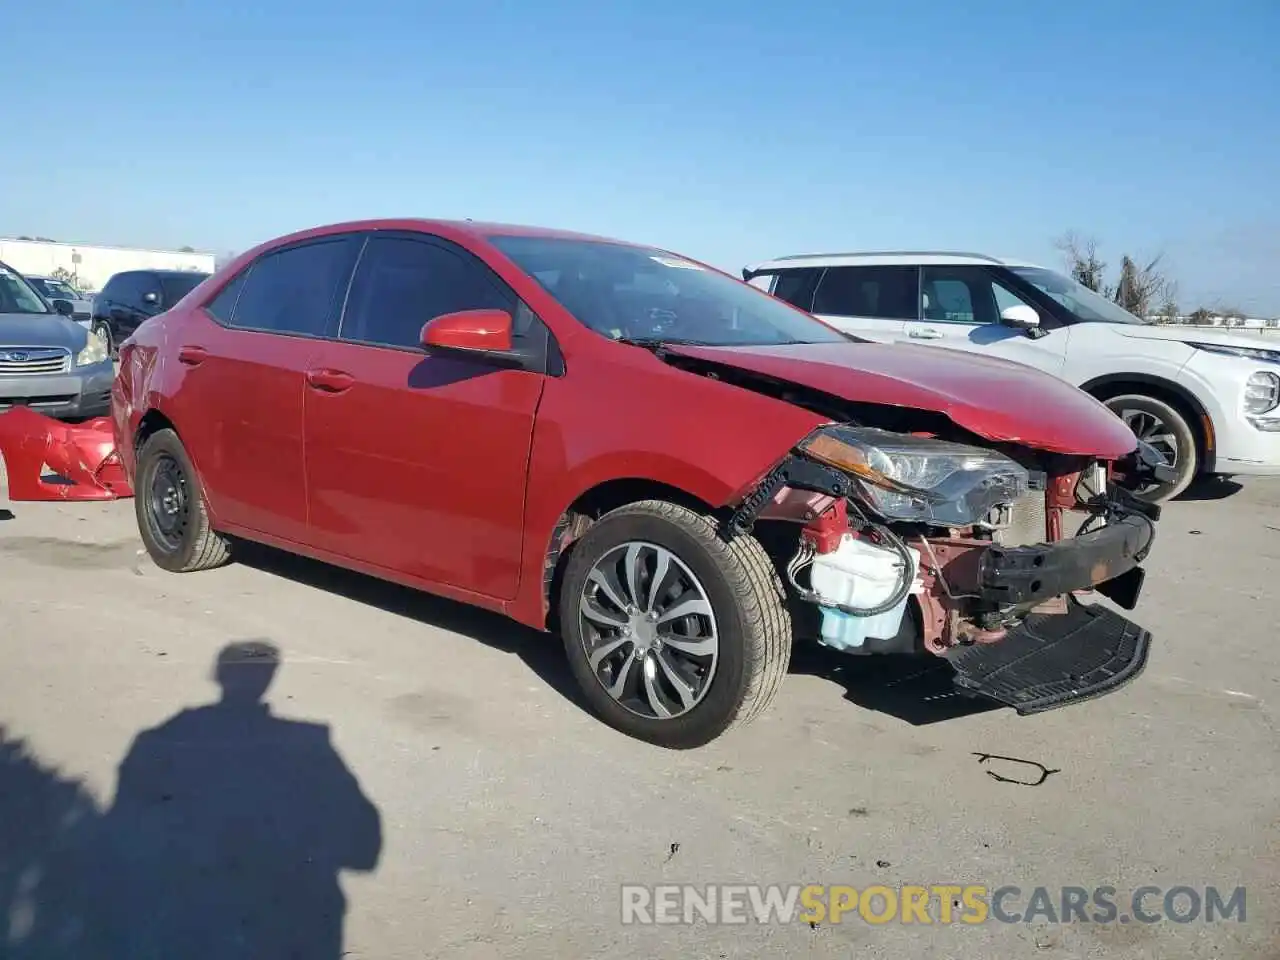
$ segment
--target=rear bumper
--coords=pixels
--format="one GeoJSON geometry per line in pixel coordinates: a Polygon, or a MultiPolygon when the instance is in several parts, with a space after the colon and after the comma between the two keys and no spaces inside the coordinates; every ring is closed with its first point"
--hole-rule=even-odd
{"type": "Polygon", "coordinates": [[[110,407],[114,368],[109,361],[66,374],[47,376],[0,377],[0,413],[14,408],[28,408],[37,413],[58,419],[88,419],[106,415],[110,407]]]}
{"type": "Polygon", "coordinates": [[[28,407],[18,407],[0,414],[0,454],[5,464],[9,501],[50,501],[109,500],[133,495],[130,484],[116,450],[111,422],[106,418],[96,418],[81,424],[69,424],[38,414],[28,407]]]}

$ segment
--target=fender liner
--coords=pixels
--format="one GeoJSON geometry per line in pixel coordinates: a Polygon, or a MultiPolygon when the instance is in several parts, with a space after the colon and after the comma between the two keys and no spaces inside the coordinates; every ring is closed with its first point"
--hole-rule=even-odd
{"type": "Polygon", "coordinates": [[[1215,428],[1211,417],[1203,405],[1191,391],[1173,381],[1156,375],[1136,373],[1114,373],[1093,378],[1080,385],[1080,389],[1092,394],[1097,388],[1118,384],[1130,384],[1155,387],[1176,397],[1190,409],[1199,422],[1191,425],[1201,439],[1203,460],[1200,473],[1209,474],[1215,473],[1216,461],[1215,428]]]}

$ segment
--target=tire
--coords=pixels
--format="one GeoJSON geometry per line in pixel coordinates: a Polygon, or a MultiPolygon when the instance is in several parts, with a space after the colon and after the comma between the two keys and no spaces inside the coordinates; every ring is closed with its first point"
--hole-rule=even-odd
{"type": "Polygon", "coordinates": [[[112,337],[109,325],[102,321],[98,321],[92,324],[91,335],[96,336],[103,340],[106,345],[109,359],[115,359],[117,355],[117,350],[112,337]]]}
{"type": "Polygon", "coordinates": [[[156,565],[167,571],[183,573],[211,569],[225,564],[230,558],[229,542],[211,528],[203,491],[197,475],[176,433],[170,429],[160,429],[148,437],[139,452],[135,477],[135,509],[139,532],[145,548],[156,565]],[[167,490],[172,493],[172,500],[166,497],[167,490]]]}
{"type": "Polygon", "coordinates": [[[1171,438],[1174,448],[1173,464],[1178,472],[1177,478],[1169,484],[1155,484],[1136,492],[1139,498],[1148,502],[1156,503],[1171,499],[1183,493],[1196,477],[1199,471],[1200,459],[1196,437],[1185,417],[1173,407],[1161,400],[1141,394],[1128,394],[1107,399],[1104,403],[1128,424],[1139,438],[1153,443],[1167,458],[1170,454],[1166,439],[1171,438]]]}
{"type": "Polygon", "coordinates": [[[651,500],[624,505],[601,518],[573,545],[558,597],[559,622],[571,668],[593,712],[608,725],[634,738],[672,749],[694,749],[759,716],[775,698],[789,663],[793,635],[783,587],[769,556],[756,538],[742,533],[726,542],[713,519],[670,502],[651,500]],[[605,682],[616,682],[625,663],[630,668],[619,696],[610,693],[605,682]],[[661,592],[651,590],[664,550],[668,555],[661,592]],[[602,570],[612,571],[614,596],[600,586],[602,570]],[[628,588],[624,569],[640,569],[634,591],[628,588]],[[629,617],[623,604],[638,593],[637,613],[629,617]],[[671,616],[670,611],[699,607],[698,613],[671,616]],[[613,646],[593,667],[590,651],[599,654],[613,646]],[[715,647],[712,653],[692,656],[692,651],[715,647]],[[609,626],[592,618],[613,617],[609,626]]]}

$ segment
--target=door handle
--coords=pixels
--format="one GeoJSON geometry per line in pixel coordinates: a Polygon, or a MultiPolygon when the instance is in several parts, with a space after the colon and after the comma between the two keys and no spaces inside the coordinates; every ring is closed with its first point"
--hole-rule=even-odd
{"type": "Polygon", "coordinates": [[[305,375],[307,384],[314,389],[328,393],[340,393],[351,387],[354,382],[354,377],[343,371],[328,369],[308,370],[305,375]]]}
{"type": "Polygon", "coordinates": [[[196,366],[203,362],[207,357],[207,352],[205,348],[197,346],[185,346],[180,348],[178,354],[178,358],[181,363],[192,366],[196,366]]]}
{"type": "Polygon", "coordinates": [[[938,339],[942,337],[941,333],[935,330],[926,328],[924,329],[911,330],[908,337],[919,339],[938,339]]]}

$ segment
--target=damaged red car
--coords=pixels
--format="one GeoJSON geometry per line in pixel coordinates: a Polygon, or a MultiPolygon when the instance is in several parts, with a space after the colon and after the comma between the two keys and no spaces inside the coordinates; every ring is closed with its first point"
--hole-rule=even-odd
{"type": "Polygon", "coordinates": [[[467,222],[384,220],[332,225],[277,239],[239,257],[123,342],[111,413],[117,456],[134,490],[140,536],[155,563],[171,572],[207,569],[228,561],[239,538],[268,544],[503,613],[525,624],[558,633],[585,698],[603,720],[630,735],[670,747],[695,747],[765,710],[786,674],[794,637],[810,637],[854,656],[902,653],[949,659],[959,689],[1032,713],[1110,692],[1143,669],[1150,635],[1103,604],[1080,602],[1089,591],[1133,609],[1160,511],[1128,493],[1164,468],[1119,418],[1080,390],[1021,365],[928,347],[866,344],[705,264],[659,249],[568,233],[467,222]]]}

